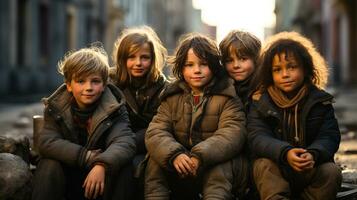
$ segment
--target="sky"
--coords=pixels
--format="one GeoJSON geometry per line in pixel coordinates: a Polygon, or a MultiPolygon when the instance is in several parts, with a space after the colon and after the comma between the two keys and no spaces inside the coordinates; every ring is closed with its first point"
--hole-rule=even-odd
{"type": "Polygon", "coordinates": [[[254,34],[262,40],[264,39],[264,27],[273,27],[275,24],[275,16],[274,12],[275,0],[192,0],[193,6],[197,9],[202,9],[202,14],[201,18],[206,24],[217,26],[217,41],[219,42],[230,30],[235,29],[241,29],[250,32],[254,34]]]}

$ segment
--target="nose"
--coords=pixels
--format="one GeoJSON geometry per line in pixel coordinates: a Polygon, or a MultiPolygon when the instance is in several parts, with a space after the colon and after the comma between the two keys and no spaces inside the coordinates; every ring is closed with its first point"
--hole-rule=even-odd
{"type": "Polygon", "coordinates": [[[285,77],[289,77],[289,71],[286,69],[282,69],[282,76],[285,77]]]}
{"type": "Polygon", "coordinates": [[[140,64],[141,66],[141,61],[140,57],[136,57],[138,58],[135,58],[135,65],[139,66],[140,64]]]}
{"type": "Polygon", "coordinates": [[[93,89],[92,84],[91,82],[87,81],[85,84],[85,90],[87,91],[91,91],[93,89]]]}
{"type": "Polygon", "coordinates": [[[240,64],[238,60],[239,59],[234,59],[233,62],[233,67],[236,68],[240,68],[240,64]]]}
{"type": "Polygon", "coordinates": [[[193,68],[193,72],[196,73],[201,73],[201,70],[200,65],[194,65],[193,68]]]}

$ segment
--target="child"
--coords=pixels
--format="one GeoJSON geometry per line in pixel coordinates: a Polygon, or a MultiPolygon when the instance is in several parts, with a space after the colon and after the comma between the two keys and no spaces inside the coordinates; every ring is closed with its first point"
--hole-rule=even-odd
{"type": "Polygon", "coordinates": [[[37,168],[34,181],[33,199],[94,199],[98,198],[105,199],[126,199],[125,195],[127,184],[123,167],[129,163],[135,152],[135,144],[134,135],[129,127],[129,123],[123,95],[116,87],[107,83],[109,67],[107,56],[102,48],[95,47],[81,49],[69,54],[58,65],[59,71],[64,77],[65,84],[61,85],[49,98],[45,99],[44,127],[39,139],[39,151],[42,158],[37,168]]]}
{"type": "Polygon", "coordinates": [[[214,41],[203,35],[194,33],[183,36],[177,48],[173,64],[173,73],[178,80],[167,87],[162,96],[162,101],[157,114],[149,125],[145,138],[149,156],[145,177],[145,199],[198,199],[198,193],[202,194],[204,199],[214,198],[225,199],[230,199],[234,180],[233,175],[244,177],[245,173],[236,169],[241,163],[233,163],[232,159],[239,154],[245,141],[245,118],[240,101],[237,97],[232,83],[226,76],[223,68],[220,63],[219,51],[214,41]]]}
{"type": "Polygon", "coordinates": [[[221,41],[219,45],[222,56],[222,62],[225,66],[226,71],[228,72],[229,76],[235,80],[235,87],[237,94],[241,99],[245,108],[246,113],[247,112],[250,100],[250,97],[255,88],[252,81],[253,73],[256,69],[258,59],[261,46],[261,42],[257,37],[252,34],[248,32],[237,30],[233,30],[221,41]]]}
{"type": "Polygon", "coordinates": [[[143,27],[125,29],[116,41],[113,53],[115,68],[111,68],[111,72],[110,76],[112,80],[123,92],[127,101],[127,107],[132,128],[136,135],[137,154],[144,155],[146,151],[144,140],[144,135],[149,124],[156,112],[157,108],[159,105],[159,99],[158,97],[167,82],[161,70],[164,66],[167,53],[156,33],[155,33],[153,29],[147,26],[141,26],[143,27]]]}
{"type": "MultiPolygon", "coordinates": [[[[222,62],[224,65],[226,70],[231,78],[235,81],[234,84],[237,95],[239,96],[244,106],[244,110],[247,115],[251,101],[251,96],[256,88],[255,82],[256,82],[255,78],[257,74],[255,73],[256,69],[261,46],[260,40],[254,35],[248,32],[243,31],[239,30],[232,30],[227,36],[223,38],[219,45],[222,56],[222,62]]],[[[258,195],[254,187],[250,186],[249,192],[245,198],[252,199],[257,199],[258,195]]],[[[249,155],[250,153],[247,144],[244,148],[244,154],[249,155]]],[[[252,162],[248,159],[249,166],[252,162]]],[[[249,174],[251,175],[251,171],[249,174]]]]}
{"type": "Polygon", "coordinates": [[[141,171],[139,168],[145,164],[139,165],[144,160],[146,151],[144,139],[146,130],[153,117],[156,113],[159,105],[159,94],[164,88],[167,82],[162,72],[162,68],[164,67],[167,53],[159,38],[152,28],[145,26],[140,27],[125,29],[116,41],[113,52],[113,59],[116,67],[111,68],[110,76],[115,85],[119,87],[123,92],[127,101],[126,104],[132,129],[136,136],[136,141],[137,151],[133,161],[133,171],[137,173],[136,175],[138,179],[134,179],[137,185],[135,187],[135,199],[143,199],[143,180],[141,180],[144,170],[141,171]]]}
{"type": "Polygon", "coordinates": [[[332,104],[334,97],[322,90],[327,81],[327,67],[322,57],[315,49],[309,40],[295,32],[283,32],[271,37],[262,51],[262,67],[259,73],[262,89],[261,93],[253,96],[253,102],[248,117],[248,135],[250,147],[256,158],[253,169],[254,180],[260,195],[261,199],[288,199],[292,198],[315,199],[334,199],[341,183],[341,170],[334,162],[334,154],[338,150],[340,139],[340,133],[332,104]]]}

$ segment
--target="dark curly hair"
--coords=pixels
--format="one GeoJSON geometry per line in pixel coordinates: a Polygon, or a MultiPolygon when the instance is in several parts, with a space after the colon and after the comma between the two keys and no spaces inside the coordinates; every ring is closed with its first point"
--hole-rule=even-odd
{"type": "Polygon", "coordinates": [[[272,65],[274,56],[280,54],[285,53],[286,57],[290,55],[294,56],[299,65],[303,67],[304,71],[304,79],[305,83],[311,84],[313,79],[315,76],[315,71],[312,58],[307,49],[299,42],[288,39],[282,39],[278,40],[262,53],[260,65],[257,80],[259,80],[260,84],[263,88],[267,88],[268,86],[273,85],[272,70],[272,65]]]}

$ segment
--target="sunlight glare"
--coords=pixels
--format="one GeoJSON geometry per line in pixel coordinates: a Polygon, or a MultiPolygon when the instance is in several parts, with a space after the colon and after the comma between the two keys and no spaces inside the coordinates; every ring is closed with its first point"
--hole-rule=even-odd
{"type": "Polygon", "coordinates": [[[261,39],[264,39],[264,28],[271,27],[275,25],[275,16],[274,12],[275,0],[207,0],[192,0],[194,8],[203,10],[201,15],[202,21],[209,25],[217,26],[217,41],[219,41],[231,30],[236,29],[240,29],[251,32],[261,39]],[[261,4],[258,6],[256,5],[261,4]]]}

